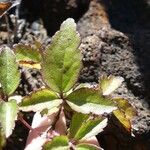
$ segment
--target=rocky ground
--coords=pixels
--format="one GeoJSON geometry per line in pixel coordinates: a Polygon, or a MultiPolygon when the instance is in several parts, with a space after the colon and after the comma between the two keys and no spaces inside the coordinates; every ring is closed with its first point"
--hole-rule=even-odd
{"type": "MultiPolygon", "coordinates": [[[[132,122],[134,137],[132,137],[122,129],[114,119],[110,117],[110,123],[104,132],[100,135],[98,137],[101,144],[105,150],[149,150],[150,144],[150,77],[150,33],[150,4],[149,0],[121,0],[123,1],[115,0],[66,0],[68,1],[59,0],[45,1],[23,0],[19,8],[18,6],[19,14],[19,21],[18,19],[19,26],[17,35],[14,42],[22,41],[23,42],[28,41],[26,42],[32,41],[32,34],[43,42],[48,43],[50,42],[50,38],[59,28],[62,21],[69,17],[72,17],[76,20],[78,28],[82,38],[82,42],[80,48],[83,55],[83,62],[84,66],[81,72],[79,82],[98,82],[98,77],[105,74],[108,75],[112,74],[124,77],[125,81],[123,84],[113,96],[122,97],[127,98],[136,109],[138,113],[137,117],[134,118],[132,122]]],[[[22,83],[18,89],[19,92],[23,95],[42,86],[40,75],[37,71],[22,69],[22,83]],[[22,87],[26,90],[22,91],[22,87]]],[[[7,33],[1,22],[0,44],[8,42],[6,41],[7,33]]],[[[25,143],[24,141],[20,141],[20,143],[25,143]]],[[[16,147],[16,150],[22,149],[16,147]]],[[[13,29],[13,22],[12,27],[13,29]]]]}

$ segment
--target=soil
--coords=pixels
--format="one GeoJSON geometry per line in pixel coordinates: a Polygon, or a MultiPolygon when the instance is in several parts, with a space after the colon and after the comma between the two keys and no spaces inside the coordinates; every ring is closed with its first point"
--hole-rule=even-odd
{"type": "MultiPolygon", "coordinates": [[[[18,25],[18,31],[15,38],[12,37],[14,43],[20,42],[32,42],[32,36],[34,36],[44,43],[48,44],[50,41],[50,37],[58,30],[60,25],[66,18],[71,17],[75,19],[77,23],[77,27],[82,39],[80,48],[83,55],[83,68],[78,82],[86,82],[93,83],[98,82],[98,77],[105,74],[108,75],[112,74],[124,77],[125,81],[123,84],[112,96],[127,98],[132,105],[136,108],[138,115],[132,120],[132,124],[134,137],[130,135],[122,128],[114,117],[110,117],[108,126],[103,133],[98,136],[101,146],[106,150],[149,150],[150,144],[150,85],[150,18],[150,0],[92,0],[50,0],[52,1],[44,0],[22,0],[21,5],[10,12],[14,14],[14,10],[18,10],[19,14],[18,25]]],[[[43,85],[40,73],[35,70],[31,70],[22,68],[22,80],[18,92],[22,95],[26,95],[31,91],[39,88],[43,85]]],[[[24,129],[24,135],[20,134],[20,137],[16,138],[17,133],[14,133],[8,140],[9,145],[4,149],[11,149],[12,146],[14,150],[20,150],[24,148],[26,138],[28,131],[24,129]],[[17,143],[17,147],[12,144],[17,143]],[[16,142],[12,142],[14,139],[16,142]]],[[[3,19],[0,25],[0,44],[7,43],[7,31],[3,19]]],[[[11,29],[14,29],[14,18],[10,16],[11,29]]],[[[20,124],[18,121],[17,126],[17,132],[21,133],[22,127],[20,130],[20,124]]]]}

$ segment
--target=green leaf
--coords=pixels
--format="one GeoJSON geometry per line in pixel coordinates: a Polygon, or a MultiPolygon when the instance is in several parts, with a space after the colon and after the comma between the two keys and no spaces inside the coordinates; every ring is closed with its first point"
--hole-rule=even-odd
{"type": "Polygon", "coordinates": [[[91,89],[87,88],[82,88],[73,92],[69,95],[67,96],[66,101],[71,108],[76,111],[79,112],[86,114],[92,113],[95,114],[99,115],[105,113],[110,113],[117,108],[113,102],[112,101],[105,98],[100,95],[98,90],[91,89]]]}
{"type": "Polygon", "coordinates": [[[92,144],[89,144],[85,143],[87,144],[83,143],[78,145],[77,145],[75,149],[76,150],[102,150],[99,146],[99,148],[96,146],[92,144]]]}
{"type": "Polygon", "coordinates": [[[8,95],[12,94],[16,89],[17,88],[20,81],[20,74],[18,70],[18,64],[16,63],[16,59],[14,54],[12,50],[9,47],[5,46],[0,49],[0,72],[1,70],[0,77],[0,82],[2,86],[3,90],[4,93],[8,95]]]}
{"type": "Polygon", "coordinates": [[[6,137],[6,138],[10,136],[15,125],[15,120],[17,116],[18,111],[18,107],[16,101],[14,100],[7,102],[1,102],[0,105],[0,122],[3,129],[4,133],[6,137]]]}
{"type": "Polygon", "coordinates": [[[96,135],[102,131],[103,131],[103,128],[105,128],[107,124],[107,119],[102,118],[98,117],[95,117],[88,115],[77,113],[73,116],[70,127],[69,137],[74,139],[77,140],[85,140],[90,138],[96,135]]]}
{"type": "Polygon", "coordinates": [[[74,138],[81,126],[82,126],[83,122],[87,122],[86,121],[89,117],[89,115],[87,115],[79,113],[75,113],[72,118],[70,126],[69,134],[69,138],[74,138]]]}
{"type": "Polygon", "coordinates": [[[36,62],[40,62],[41,60],[41,56],[38,50],[39,49],[34,48],[29,45],[19,44],[17,44],[16,46],[15,44],[14,51],[16,55],[17,61],[27,61],[36,62]]]}
{"type": "Polygon", "coordinates": [[[78,47],[80,43],[80,39],[79,35],[76,30],[76,25],[74,21],[74,20],[70,18],[63,22],[63,23],[60,28],[60,31],[57,32],[52,39],[50,46],[47,47],[46,51],[43,55],[42,64],[42,72],[44,79],[44,80],[49,87],[53,90],[59,93],[61,93],[69,91],[73,86],[76,82],[78,78],[81,67],[81,56],[80,51],[78,47]]]}
{"type": "Polygon", "coordinates": [[[55,92],[48,90],[50,89],[43,89],[33,92],[28,96],[24,97],[22,101],[19,105],[21,107],[18,109],[25,111],[42,111],[44,109],[51,109],[55,107],[57,107],[62,103],[62,99],[59,99],[55,92]]]}
{"type": "Polygon", "coordinates": [[[40,53],[37,47],[31,47],[30,45],[18,44],[16,46],[15,44],[14,51],[16,55],[16,58],[20,65],[23,66],[31,68],[35,68],[40,69],[41,67],[40,68],[41,57],[40,53]]]}
{"type": "Polygon", "coordinates": [[[114,91],[121,85],[124,80],[122,77],[116,76],[117,77],[113,76],[108,76],[110,77],[103,76],[100,80],[100,87],[102,90],[103,95],[108,95],[112,93],[114,91]]]}
{"type": "Polygon", "coordinates": [[[72,93],[74,91],[78,89],[85,88],[95,88],[89,83],[82,83],[80,84],[74,85],[74,87],[70,89],[66,94],[65,92],[65,97],[72,93]]]}
{"type": "Polygon", "coordinates": [[[69,141],[67,137],[65,136],[61,136],[63,135],[55,137],[54,137],[52,141],[48,142],[44,145],[43,150],[69,150],[69,141]]]}

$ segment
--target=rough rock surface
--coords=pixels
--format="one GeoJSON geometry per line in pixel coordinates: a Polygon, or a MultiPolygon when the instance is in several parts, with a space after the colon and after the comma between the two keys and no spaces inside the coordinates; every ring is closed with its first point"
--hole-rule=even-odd
{"type": "MultiPolygon", "coordinates": [[[[150,88],[149,83],[150,72],[148,68],[150,68],[150,50],[149,52],[150,33],[148,28],[140,25],[136,23],[134,25],[126,23],[126,30],[128,33],[119,31],[115,29],[111,26],[111,21],[109,17],[109,11],[113,6],[113,1],[111,6],[107,4],[102,1],[92,1],[87,12],[85,14],[78,22],[78,28],[83,39],[82,43],[80,47],[84,55],[83,63],[85,64],[81,75],[80,80],[86,82],[97,82],[98,76],[104,74],[111,75],[109,74],[118,75],[124,77],[125,81],[123,85],[113,96],[118,97],[123,97],[129,100],[132,105],[137,109],[138,116],[133,119],[132,123],[133,129],[133,133],[141,138],[144,142],[139,143],[139,148],[147,149],[150,145],[150,110],[149,112],[150,103],[149,99],[150,97],[149,92],[150,88]],[[128,32],[131,30],[133,32],[128,32]]],[[[121,149],[138,149],[137,143],[139,142],[138,138],[133,139],[128,135],[122,134],[118,133],[118,127],[113,127],[108,130],[108,134],[106,131],[106,138],[104,135],[103,139],[105,139],[104,145],[105,149],[121,149]],[[108,141],[107,134],[112,137],[108,141]],[[119,139],[124,143],[118,143],[117,140],[119,139]],[[111,135],[115,135],[114,139],[111,135]],[[111,142],[111,146],[106,146],[110,144],[111,142]],[[114,140],[114,142],[110,141],[114,140]]],[[[122,21],[119,25],[119,21],[125,19],[120,14],[121,19],[118,19],[118,25],[122,26],[122,21]]],[[[149,20],[144,23],[149,25],[149,20]]],[[[133,5],[131,0],[130,7],[133,5]]]]}

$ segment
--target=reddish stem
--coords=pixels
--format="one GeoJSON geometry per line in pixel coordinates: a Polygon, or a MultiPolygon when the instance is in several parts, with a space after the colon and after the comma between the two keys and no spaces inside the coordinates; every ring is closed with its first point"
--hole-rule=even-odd
{"type": "Polygon", "coordinates": [[[21,112],[18,116],[18,118],[24,125],[24,126],[30,130],[34,130],[33,129],[23,118],[23,114],[21,112]]]}

